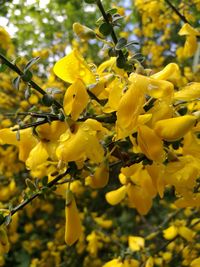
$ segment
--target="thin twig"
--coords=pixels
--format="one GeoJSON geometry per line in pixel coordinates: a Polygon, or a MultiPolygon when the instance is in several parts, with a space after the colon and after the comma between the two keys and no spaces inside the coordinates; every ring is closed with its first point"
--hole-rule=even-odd
{"type": "MultiPolygon", "coordinates": [[[[31,202],[40,195],[41,195],[41,192],[37,192],[31,195],[31,196],[15,207],[10,211],[10,215],[12,216],[17,212],[23,208],[28,204],[31,202]]],[[[64,173],[59,175],[51,181],[44,187],[43,187],[39,190],[42,191],[42,189],[46,188],[50,188],[55,185],[56,185],[56,183],[64,177],[70,172],[70,168],[68,168],[64,173]]],[[[71,179],[70,177],[70,179],[69,182],[71,179]]]]}
{"type": "Polygon", "coordinates": [[[184,15],[182,15],[176,7],[168,0],[164,0],[171,8],[179,17],[184,23],[186,23],[191,24],[189,22],[184,15]]]}
{"type": "MultiPolygon", "coordinates": [[[[11,69],[19,75],[22,76],[25,74],[17,67],[18,66],[14,64],[8,60],[5,56],[0,53],[0,58],[4,64],[8,66],[11,69]]],[[[40,94],[45,95],[47,94],[43,89],[32,80],[31,79],[28,83],[30,84],[32,88],[39,92],[40,94]]],[[[58,109],[62,108],[62,105],[54,99],[53,102],[58,109]]]]}

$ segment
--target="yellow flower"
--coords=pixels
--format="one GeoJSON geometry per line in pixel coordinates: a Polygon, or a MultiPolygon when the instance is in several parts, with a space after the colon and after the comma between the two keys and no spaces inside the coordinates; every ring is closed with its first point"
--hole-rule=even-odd
{"type": "Polygon", "coordinates": [[[192,241],[194,236],[194,232],[190,229],[182,224],[181,221],[177,221],[177,224],[175,221],[175,225],[173,225],[164,230],[163,229],[163,234],[165,239],[170,240],[174,239],[177,235],[179,235],[185,239],[189,242],[191,242],[192,241]]]}
{"type": "Polygon", "coordinates": [[[180,71],[179,66],[175,63],[169,63],[164,69],[159,72],[156,73],[150,76],[152,78],[160,80],[168,80],[173,82],[174,81],[175,81],[180,78],[180,71]]]}
{"type": "Polygon", "coordinates": [[[70,246],[74,244],[79,238],[82,232],[82,227],[79,214],[74,197],[71,191],[68,190],[66,194],[66,198],[65,215],[66,219],[65,228],[65,240],[66,244],[70,246]]]}
{"type": "Polygon", "coordinates": [[[67,88],[64,98],[64,102],[63,104],[66,115],[70,115],[70,113],[73,120],[77,120],[82,111],[84,110],[87,105],[89,98],[86,88],[85,84],[83,83],[81,79],[77,79],[72,85],[67,88]]]}
{"type": "Polygon", "coordinates": [[[104,264],[102,267],[123,267],[123,264],[121,260],[119,259],[114,259],[104,264]]]}
{"type": "Polygon", "coordinates": [[[112,220],[108,220],[104,219],[101,217],[96,217],[95,216],[94,221],[103,228],[108,229],[112,227],[113,223],[113,221],[112,220]]]}
{"type": "Polygon", "coordinates": [[[182,27],[179,32],[179,35],[186,35],[186,41],[184,47],[184,52],[183,50],[184,56],[189,57],[193,56],[197,49],[198,44],[197,41],[197,36],[200,36],[200,33],[195,29],[187,23],[185,23],[182,27]]]}
{"type": "Polygon", "coordinates": [[[37,126],[36,131],[38,135],[41,140],[42,141],[46,142],[51,141],[56,141],[60,136],[62,134],[69,128],[67,123],[65,122],[58,121],[54,121],[50,123],[51,124],[47,123],[43,124],[39,126],[37,126]]]}
{"type": "Polygon", "coordinates": [[[107,164],[103,162],[97,167],[93,175],[86,177],[86,185],[88,185],[92,188],[95,189],[105,187],[107,185],[109,178],[109,170],[107,164]]]}
{"type": "Polygon", "coordinates": [[[177,235],[178,234],[178,230],[176,226],[173,225],[168,228],[164,230],[163,231],[163,235],[165,239],[170,240],[174,239],[177,235]]]}
{"type": "Polygon", "coordinates": [[[116,115],[117,115],[117,120],[116,124],[117,130],[117,139],[123,138],[133,133],[135,128],[137,125],[138,116],[139,116],[143,109],[144,99],[144,94],[143,89],[142,91],[140,87],[134,85],[134,83],[132,83],[127,90],[120,100],[118,108],[116,115]]]}
{"type": "Polygon", "coordinates": [[[144,248],[145,242],[144,238],[143,238],[139,236],[129,236],[128,239],[129,248],[133,251],[138,251],[144,248]]]}
{"type": "Polygon", "coordinates": [[[115,190],[111,191],[105,194],[107,195],[105,196],[108,203],[112,205],[115,205],[119,203],[124,199],[126,195],[127,189],[126,185],[123,185],[123,186],[115,190]]]}
{"type": "Polygon", "coordinates": [[[191,83],[187,85],[180,90],[176,92],[175,91],[174,97],[175,99],[180,100],[190,101],[193,100],[200,98],[200,83],[194,82],[192,83],[191,83]]]}
{"type": "Polygon", "coordinates": [[[199,257],[195,259],[190,263],[190,267],[199,267],[200,265],[200,257],[199,257]]]}
{"type": "Polygon", "coordinates": [[[60,137],[60,143],[56,150],[57,158],[65,162],[74,161],[82,161],[88,158],[95,163],[99,163],[103,161],[104,151],[103,147],[100,144],[98,138],[98,132],[104,132],[105,128],[102,127],[101,123],[91,119],[89,119],[84,122],[74,125],[73,134],[69,130],[60,137]]]}
{"type": "Polygon", "coordinates": [[[83,40],[87,40],[94,39],[96,36],[95,32],[91,29],[81,24],[76,22],[76,23],[73,24],[73,30],[76,35],[81,39],[83,40]]]}
{"type": "Polygon", "coordinates": [[[155,125],[154,129],[158,136],[159,136],[163,139],[169,141],[174,141],[179,139],[183,137],[194,125],[196,121],[196,117],[191,115],[184,115],[184,116],[161,120],[155,123],[155,125]]]}
{"type": "Polygon", "coordinates": [[[4,226],[0,226],[0,255],[7,253],[8,253],[9,249],[10,249],[10,245],[9,243],[7,234],[4,228],[2,227],[4,226]]]}
{"type": "Polygon", "coordinates": [[[82,56],[78,51],[79,50],[74,49],[73,51],[63,58],[58,61],[54,66],[54,73],[61,79],[69,83],[74,83],[77,79],[81,79],[86,85],[95,83],[95,77],[93,73],[91,71],[89,67],[82,56]]]}
{"type": "Polygon", "coordinates": [[[138,127],[138,138],[137,136],[138,143],[142,151],[148,158],[153,160],[157,162],[163,162],[165,158],[165,154],[163,148],[162,140],[158,137],[154,130],[145,125],[141,125],[139,126],[138,127]]]}
{"type": "Polygon", "coordinates": [[[134,84],[138,89],[139,90],[147,94],[152,97],[157,98],[171,99],[173,97],[174,91],[174,87],[172,83],[168,81],[158,79],[145,76],[138,74],[134,73],[130,75],[129,80],[132,84],[134,84]]]}
{"type": "Polygon", "coordinates": [[[31,128],[20,130],[20,140],[18,141],[16,137],[16,132],[12,131],[12,128],[7,128],[0,130],[0,143],[3,144],[11,144],[17,146],[19,149],[19,159],[23,161],[26,161],[28,157],[30,152],[38,142],[36,138],[32,135],[32,130],[31,128]]]}
{"type": "Polygon", "coordinates": [[[48,159],[49,155],[46,149],[46,145],[42,142],[39,142],[30,152],[28,157],[26,161],[26,165],[29,169],[33,170],[39,165],[43,163],[48,159]]]}

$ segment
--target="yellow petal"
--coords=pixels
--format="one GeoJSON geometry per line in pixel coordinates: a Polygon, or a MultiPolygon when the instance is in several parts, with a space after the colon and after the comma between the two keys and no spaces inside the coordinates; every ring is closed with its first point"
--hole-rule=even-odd
{"type": "Polygon", "coordinates": [[[134,208],[134,206],[141,215],[145,215],[148,213],[152,206],[152,195],[151,197],[148,193],[148,189],[146,188],[142,188],[138,186],[133,186],[128,187],[127,192],[129,200],[129,206],[134,208]]]}
{"type": "Polygon", "coordinates": [[[65,240],[66,244],[70,246],[74,244],[79,238],[82,232],[82,228],[79,214],[74,197],[72,197],[72,201],[67,205],[66,204],[65,211],[66,220],[65,229],[65,240]]]}
{"type": "Polygon", "coordinates": [[[192,35],[190,35],[186,37],[186,40],[184,46],[184,56],[189,57],[193,56],[195,53],[197,49],[198,45],[197,39],[196,36],[192,35]]]}
{"type": "Polygon", "coordinates": [[[195,234],[192,230],[185,226],[182,226],[178,228],[178,232],[180,236],[181,236],[185,239],[190,242],[192,241],[195,234]]]}
{"type": "Polygon", "coordinates": [[[170,240],[171,240],[177,236],[178,232],[177,226],[176,228],[173,224],[172,226],[171,226],[168,228],[164,230],[163,231],[163,235],[165,239],[170,240]]]}
{"type": "Polygon", "coordinates": [[[154,261],[152,257],[149,257],[145,264],[145,267],[153,267],[154,265],[154,261]]]}
{"type": "Polygon", "coordinates": [[[184,87],[180,90],[177,92],[175,92],[174,97],[175,99],[180,100],[190,101],[193,100],[200,98],[200,83],[194,82],[192,83],[191,83],[184,87]]]}
{"type": "Polygon", "coordinates": [[[143,238],[139,236],[129,236],[128,238],[128,242],[129,248],[133,251],[138,251],[144,248],[145,242],[144,238],[143,238]]]}
{"type": "Polygon", "coordinates": [[[82,111],[84,110],[87,105],[88,101],[89,101],[89,97],[87,92],[86,87],[82,81],[83,80],[77,79],[72,85],[67,88],[64,98],[64,104],[63,102],[64,108],[64,112],[65,110],[66,115],[70,115],[70,113],[73,120],[77,120],[82,111]]]}
{"type": "Polygon", "coordinates": [[[180,71],[179,66],[175,63],[169,63],[163,70],[152,75],[150,77],[155,79],[164,80],[172,80],[177,77],[180,76],[180,71]]]}
{"type": "Polygon", "coordinates": [[[116,115],[117,113],[117,123],[116,121],[117,126],[118,136],[117,138],[122,138],[133,133],[134,129],[137,125],[138,115],[142,112],[143,108],[144,100],[144,95],[143,91],[141,91],[139,87],[135,87],[135,86],[136,85],[132,84],[125,93],[122,97],[119,103],[118,109],[116,115]]]}
{"type": "Polygon", "coordinates": [[[122,264],[121,260],[117,259],[114,259],[104,264],[102,267],[123,267],[123,262],[122,264]]]}
{"type": "Polygon", "coordinates": [[[10,249],[10,245],[9,243],[7,234],[5,230],[1,225],[0,227],[0,255],[8,253],[9,249],[10,249]]]}
{"type": "Polygon", "coordinates": [[[153,130],[145,125],[140,125],[138,128],[138,138],[137,136],[138,143],[142,151],[148,158],[158,162],[163,162],[165,158],[165,154],[163,149],[163,145],[162,141],[153,130]]]}
{"type": "Polygon", "coordinates": [[[119,188],[116,190],[111,191],[107,193],[105,197],[106,197],[107,202],[112,205],[115,205],[119,203],[125,198],[127,189],[126,190],[126,185],[123,185],[123,186],[119,188]]]}
{"type": "Polygon", "coordinates": [[[190,25],[187,23],[185,23],[182,27],[178,33],[180,35],[193,35],[198,36],[200,35],[199,31],[195,29],[190,25]]]}
{"type": "Polygon", "coordinates": [[[29,169],[33,170],[34,169],[39,165],[43,163],[47,160],[49,156],[47,152],[45,144],[41,142],[40,142],[31,150],[27,160],[26,161],[26,165],[29,169]]]}
{"type": "Polygon", "coordinates": [[[38,142],[36,138],[34,137],[32,133],[32,129],[30,128],[22,130],[20,130],[20,140],[18,141],[16,137],[16,132],[12,131],[12,129],[10,128],[8,129],[4,129],[0,130],[0,143],[3,144],[9,144],[17,146],[19,149],[19,159],[23,161],[26,161],[30,152],[33,148],[38,142]]]}
{"type": "Polygon", "coordinates": [[[108,166],[104,163],[97,167],[94,174],[87,177],[86,180],[86,185],[88,185],[92,188],[94,189],[101,188],[105,187],[107,185],[109,178],[109,171],[108,166]]]}
{"type": "Polygon", "coordinates": [[[184,116],[161,120],[155,123],[155,125],[154,129],[158,136],[159,136],[165,140],[170,141],[174,141],[179,139],[183,137],[194,125],[196,121],[196,117],[191,115],[186,115],[184,116]]]}
{"type": "Polygon", "coordinates": [[[152,97],[156,98],[160,98],[171,99],[173,96],[174,91],[174,87],[172,83],[168,81],[162,80],[160,80],[142,75],[136,74],[135,73],[130,75],[129,80],[132,83],[142,91],[152,97]]]}
{"type": "Polygon", "coordinates": [[[190,263],[190,267],[199,267],[200,265],[200,257],[199,257],[195,259],[190,263]]]}
{"type": "Polygon", "coordinates": [[[54,66],[54,73],[61,79],[69,83],[73,83],[78,79],[84,80],[83,81],[86,85],[91,84],[96,82],[95,77],[93,73],[91,71],[89,67],[82,56],[78,51],[79,50],[74,49],[71,53],[66,56],[58,61],[54,66]]]}
{"type": "Polygon", "coordinates": [[[59,139],[60,135],[64,133],[68,128],[68,126],[66,122],[56,121],[51,122],[51,124],[47,123],[46,123],[37,127],[36,130],[38,135],[41,140],[46,142],[51,141],[57,141],[55,140],[59,139]]]}
{"type": "Polygon", "coordinates": [[[123,263],[123,267],[139,267],[139,261],[138,261],[134,259],[125,259],[123,263]]]}
{"type": "Polygon", "coordinates": [[[100,132],[100,130],[104,129],[100,123],[93,120],[86,120],[85,122],[78,124],[74,125],[74,132],[70,134],[69,130],[66,134],[61,135],[60,140],[61,141],[56,150],[56,154],[59,159],[65,162],[74,161],[81,161],[87,158],[91,159],[94,163],[99,163],[103,161],[104,151],[103,147],[99,142],[97,134],[98,128],[100,132]]]}
{"type": "Polygon", "coordinates": [[[80,39],[85,40],[94,39],[96,35],[94,31],[91,29],[81,24],[76,22],[76,23],[73,24],[73,30],[74,32],[80,39]]]}

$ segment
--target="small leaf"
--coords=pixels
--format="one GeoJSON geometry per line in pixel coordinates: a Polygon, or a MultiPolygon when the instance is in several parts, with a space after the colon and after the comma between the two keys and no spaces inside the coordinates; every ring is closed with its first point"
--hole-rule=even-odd
{"type": "Polygon", "coordinates": [[[45,94],[42,99],[42,101],[44,105],[49,107],[53,104],[54,100],[52,96],[48,94],[45,94]]]}
{"type": "Polygon", "coordinates": [[[118,53],[114,48],[110,48],[108,51],[109,58],[110,57],[116,57],[118,53]]]}
{"type": "Polygon", "coordinates": [[[11,62],[15,65],[20,62],[22,58],[20,57],[18,57],[11,62]]]}
{"type": "Polygon", "coordinates": [[[134,45],[132,46],[139,45],[139,42],[135,41],[130,41],[132,42],[129,42],[124,46],[127,47],[131,46],[134,45]]]}
{"type": "Polygon", "coordinates": [[[25,82],[30,82],[32,78],[33,74],[32,76],[31,70],[30,72],[27,68],[27,71],[26,69],[23,75],[21,75],[22,80],[25,82]]]}
{"type": "Polygon", "coordinates": [[[118,23],[124,19],[124,17],[119,15],[120,14],[115,14],[112,18],[113,23],[116,23],[114,24],[118,23]]]}
{"type": "Polygon", "coordinates": [[[124,38],[120,38],[118,41],[118,42],[115,47],[116,50],[120,50],[126,46],[127,42],[128,41],[124,38]]]}
{"type": "Polygon", "coordinates": [[[42,185],[45,186],[48,184],[48,176],[44,176],[42,179],[42,185]]]}
{"type": "Polygon", "coordinates": [[[9,225],[12,219],[12,217],[10,213],[9,215],[8,215],[4,217],[4,221],[6,226],[9,225]]]}
{"type": "Polygon", "coordinates": [[[34,183],[28,178],[25,180],[26,185],[30,190],[35,191],[36,188],[34,183]]]}
{"type": "Polygon", "coordinates": [[[122,68],[123,69],[126,63],[126,58],[125,60],[124,56],[118,56],[116,62],[116,64],[118,68],[122,68]]]}
{"type": "Polygon", "coordinates": [[[117,8],[112,8],[106,11],[106,13],[108,13],[112,15],[113,15],[118,11],[117,8]]]}
{"type": "Polygon", "coordinates": [[[0,72],[4,72],[7,68],[8,67],[4,64],[1,64],[0,67],[0,72]]]}
{"type": "Polygon", "coordinates": [[[27,86],[25,90],[25,91],[24,95],[26,100],[31,96],[32,90],[31,92],[31,87],[29,86],[27,86]]]}
{"type": "Polygon", "coordinates": [[[40,60],[40,57],[35,57],[37,58],[32,58],[26,65],[24,69],[24,73],[25,72],[29,69],[30,69],[31,65],[32,66],[40,60]]]}
{"type": "Polygon", "coordinates": [[[61,94],[62,92],[60,89],[56,88],[47,88],[46,91],[48,94],[53,94],[51,95],[57,94],[61,94]]]}
{"type": "Polygon", "coordinates": [[[19,90],[19,88],[21,77],[19,76],[15,78],[15,80],[14,78],[12,82],[15,89],[19,90]]]}
{"type": "Polygon", "coordinates": [[[109,35],[112,31],[112,25],[109,23],[104,22],[104,23],[100,25],[99,30],[99,32],[105,36],[109,35]]]}

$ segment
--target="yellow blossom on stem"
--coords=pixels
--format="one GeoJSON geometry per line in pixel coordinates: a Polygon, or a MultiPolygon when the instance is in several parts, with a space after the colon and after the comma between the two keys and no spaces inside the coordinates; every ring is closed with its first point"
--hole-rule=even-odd
{"type": "Polygon", "coordinates": [[[65,218],[66,216],[65,231],[65,240],[66,244],[70,246],[74,244],[79,238],[82,232],[82,227],[79,214],[74,197],[71,191],[67,190],[66,195],[65,218]]]}
{"type": "Polygon", "coordinates": [[[63,104],[66,115],[71,115],[71,116],[73,120],[77,120],[79,116],[86,106],[89,100],[89,97],[86,88],[85,84],[79,79],[77,79],[72,85],[67,88],[64,98],[64,102],[63,104]]]}
{"type": "Polygon", "coordinates": [[[95,83],[95,77],[93,73],[91,71],[89,67],[82,56],[78,51],[79,50],[74,49],[73,51],[68,54],[68,55],[56,62],[53,69],[55,74],[61,79],[69,83],[74,83],[77,79],[81,79],[86,85],[89,84],[95,83]]]}
{"type": "Polygon", "coordinates": [[[179,139],[183,137],[194,125],[196,121],[196,117],[191,115],[184,115],[184,116],[172,118],[161,120],[155,123],[154,131],[163,139],[169,141],[174,141],[179,139]]]}

